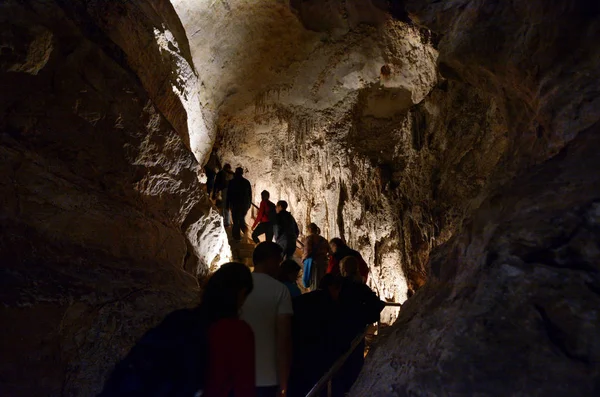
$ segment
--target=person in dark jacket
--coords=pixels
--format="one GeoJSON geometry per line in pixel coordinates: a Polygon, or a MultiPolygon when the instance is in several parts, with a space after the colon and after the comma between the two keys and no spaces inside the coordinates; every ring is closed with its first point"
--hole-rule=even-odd
{"type": "MultiPolygon", "coordinates": [[[[365,330],[366,326],[377,322],[385,305],[371,289],[364,283],[360,274],[359,263],[356,257],[350,256],[341,261],[341,274],[343,278],[341,291],[339,297],[339,305],[340,309],[337,345],[338,355],[342,355],[350,346],[353,340],[365,330]]],[[[344,396],[350,389],[357,378],[364,364],[364,357],[365,341],[363,337],[361,342],[348,358],[333,381],[333,396],[344,396]]]]}
{"type": "Polygon", "coordinates": [[[217,199],[220,192],[227,189],[229,183],[233,177],[233,173],[231,169],[231,165],[227,163],[223,167],[216,175],[216,176],[212,192],[212,198],[217,199]]]}
{"type": "Polygon", "coordinates": [[[296,249],[296,241],[299,235],[299,230],[296,221],[289,211],[287,211],[288,205],[286,201],[281,200],[277,202],[276,211],[277,213],[276,218],[276,222],[274,226],[274,233],[276,241],[282,248],[286,259],[291,259],[293,256],[296,249]]]}
{"type": "Polygon", "coordinates": [[[259,236],[263,234],[265,235],[265,241],[271,242],[273,239],[273,226],[272,219],[277,217],[272,215],[276,213],[276,205],[269,200],[271,194],[265,190],[261,194],[261,201],[258,213],[255,221],[252,227],[253,232],[252,237],[253,241],[258,244],[259,242],[259,236]]]}
{"type": "Polygon", "coordinates": [[[341,276],[325,275],[319,284],[316,290],[297,297],[292,300],[294,311],[292,322],[292,330],[293,350],[292,367],[288,392],[289,397],[305,397],[311,389],[333,364],[338,357],[339,353],[337,343],[340,324],[345,323],[339,319],[340,312],[338,301],[343,281],[341,276]]]}
{"type": "Polygon", "coordinates": [[[332,254],[330,257],[327,272],[336,275],[340,274],[340,263],[345,257],[350,256],[354,257],[358,260],[359,272],[362,277],[364,282],[366,283],[368,276],[369,270],[368,266],[358,251],[352,249],[344,242],[339,238],[333,238],[330,242],[330,246],[332,254]]]}
{"type": "Polygon", "coordinates": [[[250,182],[243,177],[243,168],[237,167],[233,178],[229,183],[226,201],[226,208],[231,211],[233,225],[232,228],[232,236],[235,241],[241,241],[241,236],[240,231],[246,234],[248,227],[245,221],[246,215],[251,206],[252,201],[252,190],[250,182]]]}
{"type": "Polygon", "coordinates": [[[204,167],[204,170],[207,177],[206,188],[209,195],[213,192],[214,187],[216,172],[219,166],[219,161],[216,154],[214,150],[210,153],[209,159],[204,167]]]}
{"type": "Polygon", "coordinates": [[[214,186],[212,193],[212,200],[218,200],[220,194],[220,201],[217,201],[217,205],[221,208],[223,219],[224,226],[227,228],[231,225],[231,218],[230,211],[227,207],[227,194],[229,182],[233,179],[233,173],[231,170],[231,164],[225,164],[222,170],[220,170],[216,176],[214,186]]]}

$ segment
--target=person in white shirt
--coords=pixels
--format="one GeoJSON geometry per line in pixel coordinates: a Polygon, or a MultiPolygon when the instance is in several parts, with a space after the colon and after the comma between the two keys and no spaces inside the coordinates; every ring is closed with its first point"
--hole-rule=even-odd
{"type": "Polygon", "coordinates": [[[291,363],[291,319],[293,312],[289,290],[284,284],[276,280],[283,254],[282,249],[278,244],[271,242],[263,242],[256,247],[253,253],[254,272],[253,276],[254,288],[242,307],[241,318],[249,324],[253,330],[255,337],[257,397],[266,397],[285,396],[287,392],[287,387],[291,363]]]}

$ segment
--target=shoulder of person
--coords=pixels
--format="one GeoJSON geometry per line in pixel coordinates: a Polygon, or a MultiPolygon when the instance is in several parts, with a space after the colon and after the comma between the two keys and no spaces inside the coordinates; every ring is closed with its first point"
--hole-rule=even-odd
{"type": "Polygon", "coordinates": [[[277,286],[278,292],[280,299],[290,299],[291,301],[291,295],[288,286],[287,286],[283,283],[277,280],[275,280],[279,285],[277,286]]]}
{"type": "Polygon", "coordinates": [[[235,321],[234,325],[237,329],[238,330],[237,334],[249,335],[253,337],[254,337],[254,334],[252,329],[250,325],[245,321],[241,319],[237,318],[233,320],[235,321]]]}

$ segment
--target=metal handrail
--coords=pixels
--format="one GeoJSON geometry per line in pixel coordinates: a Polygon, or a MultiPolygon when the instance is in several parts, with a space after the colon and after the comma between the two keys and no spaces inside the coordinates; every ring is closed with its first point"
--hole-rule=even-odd
{"type": "MultiPolygon", "coordinates": [[[[331,396],[332,391],[331,388],[331,382],[333,377],[344,364],[350,355],[351,355],[368,333],[368,325],[364,331],[353,340],[350,347],[334,364],[325,375],[322,376],[305,397],[317,397],[326,385],[328,388],[328,396],[331,396]]],[[[403,304],[391,302],[384,302],[385,306],[398,307],[402,307],[403,304]]],[[[377,321],[377,333],[379,333],[379,321],[377,321]]]]}
{"type": "Polygon", "coordinates": [[[329,370],[315,385],[309,392],[306,397],[316,397],[322,390],[326,385],[331,389],[330,383],[333,377],[336,373],[344,364],[348,358],[360,344],[367,334],[368,330],[367,326],[364,331],[355,338],[352,342],[350,347],[346,353],[339,358],[329,370]]]}

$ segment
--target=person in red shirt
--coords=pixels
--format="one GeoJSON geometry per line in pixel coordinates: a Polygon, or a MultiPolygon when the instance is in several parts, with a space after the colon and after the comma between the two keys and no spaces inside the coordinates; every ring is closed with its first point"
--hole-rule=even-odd
{"type": "Polygon", "coordinates": [[[247,266],[240,263],[229,263],[222,266],[208,281],[204,291],[201,306],[202,315],[206,318],[208,325],[207,339],[208,351],[207,373],[205,375],[205,387],[203,397],[256,397],[255,370],[255,348],[254,335],[251,327],[238,317],[242,305],[253,288],[253,281],[251,273],[247,266]]]}
{"type": "Polygon", "coordinates": [[[368,266],[359,252],[350,248],[339,238],[335,238],[330,241],[330,246],[332,254],[330,256],[327,270],[327,274],[340,275],[340,264],[341,260],[348,256],[351,256],[356,258],[358,262],[359,274],[363,277],[365,284],[367,280],[369,271],[368,266]]]}
{"type": "Polygon", "coordinates": [[[271,194],[265,190],[261,192],[261,201],[258,213],[252,228],[253,231],[252,236],[253,241],[258,244],[260,241],[258,237],[263,234],[265,234],[266,241],[271,242],[273,239],[273,222],[276,212],[276,205],[269,200],[271,194]]]}

